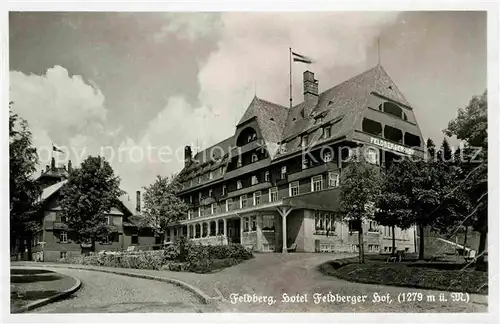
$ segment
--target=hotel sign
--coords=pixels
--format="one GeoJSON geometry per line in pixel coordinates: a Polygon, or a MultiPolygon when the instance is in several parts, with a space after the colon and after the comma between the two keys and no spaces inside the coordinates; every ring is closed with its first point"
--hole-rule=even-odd
{"type": "Polygon", "coordinates": [[[413,155],[414,153],[414,149],[413,149],[400,145],[389,142],[379,139],[372,137],[370,139],[370,143],[381,147],[387,149],[397,152],[402,153],[409,155],[413,155]]]}

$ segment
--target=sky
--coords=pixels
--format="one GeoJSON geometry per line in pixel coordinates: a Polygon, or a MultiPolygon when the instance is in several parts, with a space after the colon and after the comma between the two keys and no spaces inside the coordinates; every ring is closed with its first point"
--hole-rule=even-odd
{"type": "Polygon", "coordinates": [[[52,143],[65,152],[55,154],[58,165],[70,159],[77,165],[88,155],[105,155],[121,179],[121,187],[130,194],[153,182],[157,174],[167,176],[182,170],[184,146],[189,145],[203,149],[233,135],[236,123],[255,96],[287,106],[289,94],[289,46],[296,52],[314,58],[315,64],[308,66],[297,63],[293,66],[293,95],[295,104],[302,98],[302,72],[308,69],[314,72],[321,92],[376,65],[379,61],[412,106],[424,137],[440,143],[444,136],[442,131],[460,108],[465,107],[472,96],[481,94],[487,88],[487,69],[486,12],[354,12],[288,13],[160,13],[91,12],[87,13],[13,12],[9,13],[9,56],[10,100],[14,101],[13,110],[28,121],[40,159],[39,169],[50,163],[52,143]]]}

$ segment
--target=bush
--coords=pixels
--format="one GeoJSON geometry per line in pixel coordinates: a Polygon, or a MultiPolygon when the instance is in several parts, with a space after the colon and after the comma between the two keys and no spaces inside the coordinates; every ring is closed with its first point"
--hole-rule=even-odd
{"type": "Polygon", "coordinates": [[[186,239],[180,238],[163,250],[122,252],[110,253],[101,253],[75,257],[59,261],[63,263],[67,263],[98,266],[140,269],[182,271],[190,271],[200,273],[204,273],[209,272],[215,269],[220,269],[234,265],[253,257],[252,252],[246,249],[240,244],[233,244],[225,246],[205,246],[198,244],[194,244],[186,239]]]}

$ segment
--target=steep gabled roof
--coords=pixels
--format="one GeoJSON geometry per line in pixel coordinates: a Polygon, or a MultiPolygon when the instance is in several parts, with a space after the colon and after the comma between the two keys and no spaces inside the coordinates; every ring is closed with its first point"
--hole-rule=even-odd
{"type": "MultiPolygon", "coordinates": [[[[293,107],[289,113],[282,140],[286,142],[285,146],[286,152],[278,156],[279,158],[300,150],[300,137],[297,136],[315,127],[315,116],[322,115],[322,123],[332,122],[331,138],[337,138],[350,135],[353,131],[353,127],[362,115],[372,92],[375,92],[383,96],[401,103],[410,107],[410,105],[381,65],[376,66],[341,83],[319,94],[318,103],[312,110],[311,116],[306,116],[302,117],[301,112],[307,103],[303,102],[293,107]]],[[[309,139],[311,146],[321,135],[321,130],[319,129],[311,134],[313,135],[309,139]]]]}
{"type": "Polygon", "coordinates": [[[44,189],[43,189],[42,193],[40,197],[40,201],[44,201],[49,198],[54,194],[59,191],[62,186],[67,183],[67,180],[65,180],[57,183],[44,189]]]}
{"type": "Polygon", "coordinates": [[[285,107],[259,98],[255,96],[240,120],[238,126],[255,117],[262,133],[263,137],[266,142],[277,143],[281,140],[282,133],[285,126],[288,113],[288,109],[285,107]]]}

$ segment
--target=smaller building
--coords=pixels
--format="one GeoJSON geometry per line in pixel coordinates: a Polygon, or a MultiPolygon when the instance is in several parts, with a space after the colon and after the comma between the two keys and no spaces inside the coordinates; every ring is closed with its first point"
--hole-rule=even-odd
{"type": "MultiPolygon", "coordinates": [[[[31,259],[37,261],[56,261],[66,258],[80,255],[89,251],[90,246],[80,244],[77,234],[68,227],[59,202],[61,195],[61,190],[66,183],[71,171],[71,160],[68,165],[68,170],[64,167],[56,168],[52,159],[52,165],[45,170],[38,180],[44,188],[41,196],[42,206],[41,214],[42,224],[42,229],[33,235],[31,242],[31,259]]],[[[152,230],[142,225],[142,219],[140,209],[140,192],[137,190],[136,207],[128,196],[118,198],[115,205],[106,216],[108,225],[110,229],[110,234],[105,240],[95,243],[95,252],[106,251],[123,251],[132,247],[136,250],[146,250],[153,249],[161,243],[159,237],[155,237],[152,230]]]]}

